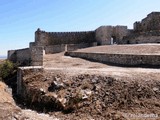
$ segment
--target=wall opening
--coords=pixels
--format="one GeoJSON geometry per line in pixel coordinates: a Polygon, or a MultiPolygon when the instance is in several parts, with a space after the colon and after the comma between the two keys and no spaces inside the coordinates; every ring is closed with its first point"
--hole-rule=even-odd
{"type": "Polygon", "coordinates": [[[114,44],[116,44],[116,37],[115,36],[111,36],[111,42],[110,40],[111,45],[114,44]]]}

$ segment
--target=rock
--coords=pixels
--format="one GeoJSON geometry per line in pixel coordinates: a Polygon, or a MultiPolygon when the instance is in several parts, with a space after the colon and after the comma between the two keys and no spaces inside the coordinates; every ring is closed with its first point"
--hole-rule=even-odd
{"type": "Polygon", "coordinates": [[[57,81],[53,81],[48,89],[48,91],[53,92],[56,90],[60,90],[60,89],[64,88],[64,84],[62,83],[58,83],[57,81]]]}
{"type": "Polygon", "coordinates": [[[159,91],[159,88],[155,87],[154,86],[153,91],[159,91]]]}
{"type": "Polygon", "coordinates": [[[141,89],[140,87],[137,91],[139,92],[143,90],[141,89]]]}
{"type": "Polygon", "coordinates": [[[88,99],[92,94],[92,91],[88,89],[84,90],[81,90],[82,97],[83,101],[84,99],[88,99]]]}
{"type": "Polygon", "coordinates": [[[91,81],[93,82],[91,83],[96,83],[98,79],[99,78],[95,76],[91,81]]]}
{"type": "Polygon", "coordinates": [[[60,78],[59,77],[55,77],[56,81],[60,81],[60,78]]]}
{"type": "Polygon", "coordinates": [[[59,83],[55,81],[53,81],[54,85],[57,89],[62,88],[64,88],[64,84],[63,83],[59,83]]]}
{"type": "Polygon", "coordinates": [[[47,92],[42,88],[40,88],[40,90],[41,94],[45,94],[47,92]]]}
{"type": "Polygon", "coordinates": [[[111,93],[107,92],[104,94],[108,95],[111,93]]]}
{"type": "Polygon", "coordinates": [[[59,106],[62,106],[60,107],[65,108],[67,100],[64,98],[59,98],[58,100],[59,106]]]}

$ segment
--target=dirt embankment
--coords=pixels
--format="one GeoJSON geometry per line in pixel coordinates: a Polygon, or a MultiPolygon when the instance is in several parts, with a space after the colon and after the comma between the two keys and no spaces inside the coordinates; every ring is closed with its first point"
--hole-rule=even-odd
{"type": "MultiPolygon", "coordinates": [[[[39,113],[38,113],[35,111],[34,111],[27,109],[21,109],[15,102],[13,98],[12,93],[15,92],[16,88],[12,85],[16,83],[16,79],[12,78],[12,75],[10,79],[7,79],[7,83],[12,86],[14,90],[13,90],[6,85],[6,84],[1,81],[3,81],[1,78],[0,83],[0,120],[59,120],[57,119],[53,116],[52,117],[47,114],[39,113]]],[[[0,64],[3,64],[5,60],[0,60],[0,64]]]]}
{"type": "Polygon", "coordinates": [[[160,75],[155,73],[147,74],[142,74],[134,73],[130,76],[116,77],[103,74],[99,74],[87,73],[79,74],[68,76],[68,74],[58,71],[53,72],[33,73],[27,73],[26,77],[23,78],[23,82],[25,87],[25,95],[26,101],[30,102],[30,104],[36,108],[37,105],[39,110],[40,109],[45,112],[49,112],[50,115],[54,115],[59,118],[63,120],[70,119],[78,120],[80,119],[85,120],[89,120],[93,119],[98,120],[104,120],[108,119],[119,120],[134,119],[136,118],[141,120],[146,119],[150,120],[152,117],[158,120],[160,115],[160,101],[159,103],[160,95],[160,80],[159,82],[160,75]],[[142,115],[147,115],[153,115],[147,118],[142,115]],[[141,114],[141,116],[137,115],[141,114]]]}
{"type": "Polygon", "coordinates": [[[31,110],[27,109],[22,109],[16,105],[12,97],[12,92],[11,88],[7,88],[9,87],[2,82],[0,82],[0,120],[59,120],[54,117],[52,117],[46,114],[41,114],[31,110]]]}

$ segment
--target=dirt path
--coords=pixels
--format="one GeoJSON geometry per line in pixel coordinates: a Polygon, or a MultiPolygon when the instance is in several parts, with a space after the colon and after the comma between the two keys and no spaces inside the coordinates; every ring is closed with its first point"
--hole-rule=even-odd
{"type": "Polygon", "coordinates": [[[59,70],[70,71],[70,73],[75,74],[80,72],[81,71],[90,72],[94,72],[100,74],[114,75],[125,76],[137,74],[137,75],[146,74],[160,74],[160,69],[143,68],[123,67],[111,66],[106,64],[95,62],[88,61],[80,58],[75,58],[62,55],[65,53],[60,53],[56,54],[49,54],[45,55],[44,64],[44,68],[47,70],[59,70]]]}

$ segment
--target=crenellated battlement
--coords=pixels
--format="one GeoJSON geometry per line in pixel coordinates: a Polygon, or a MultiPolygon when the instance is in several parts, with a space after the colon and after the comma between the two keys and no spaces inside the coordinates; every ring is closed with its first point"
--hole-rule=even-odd
{"type": "Polygon", "coordinates": [[[86,33],[96,32],[94,31],[76,31],[62,32],[47,32],[43,30],[42,31],[39,27],[36,32],[37,33],[41,33],[54,34],[82,34],[80,33],[88,34],[86,33]]]}
{"type": "Polygon", "coordinates": [[[85,43],[89,43],[96,42],[95,35],[95,31],[85,31],[79,32],[81,31],[77,32],[49,32],[43,31],[39,29],[37,29],[36,33],[35,31],[35,36],[36,40],[35,40],[37,45],[45,46],[48,45],[53,45],[68,44],[74,44],[85,43]]]}

